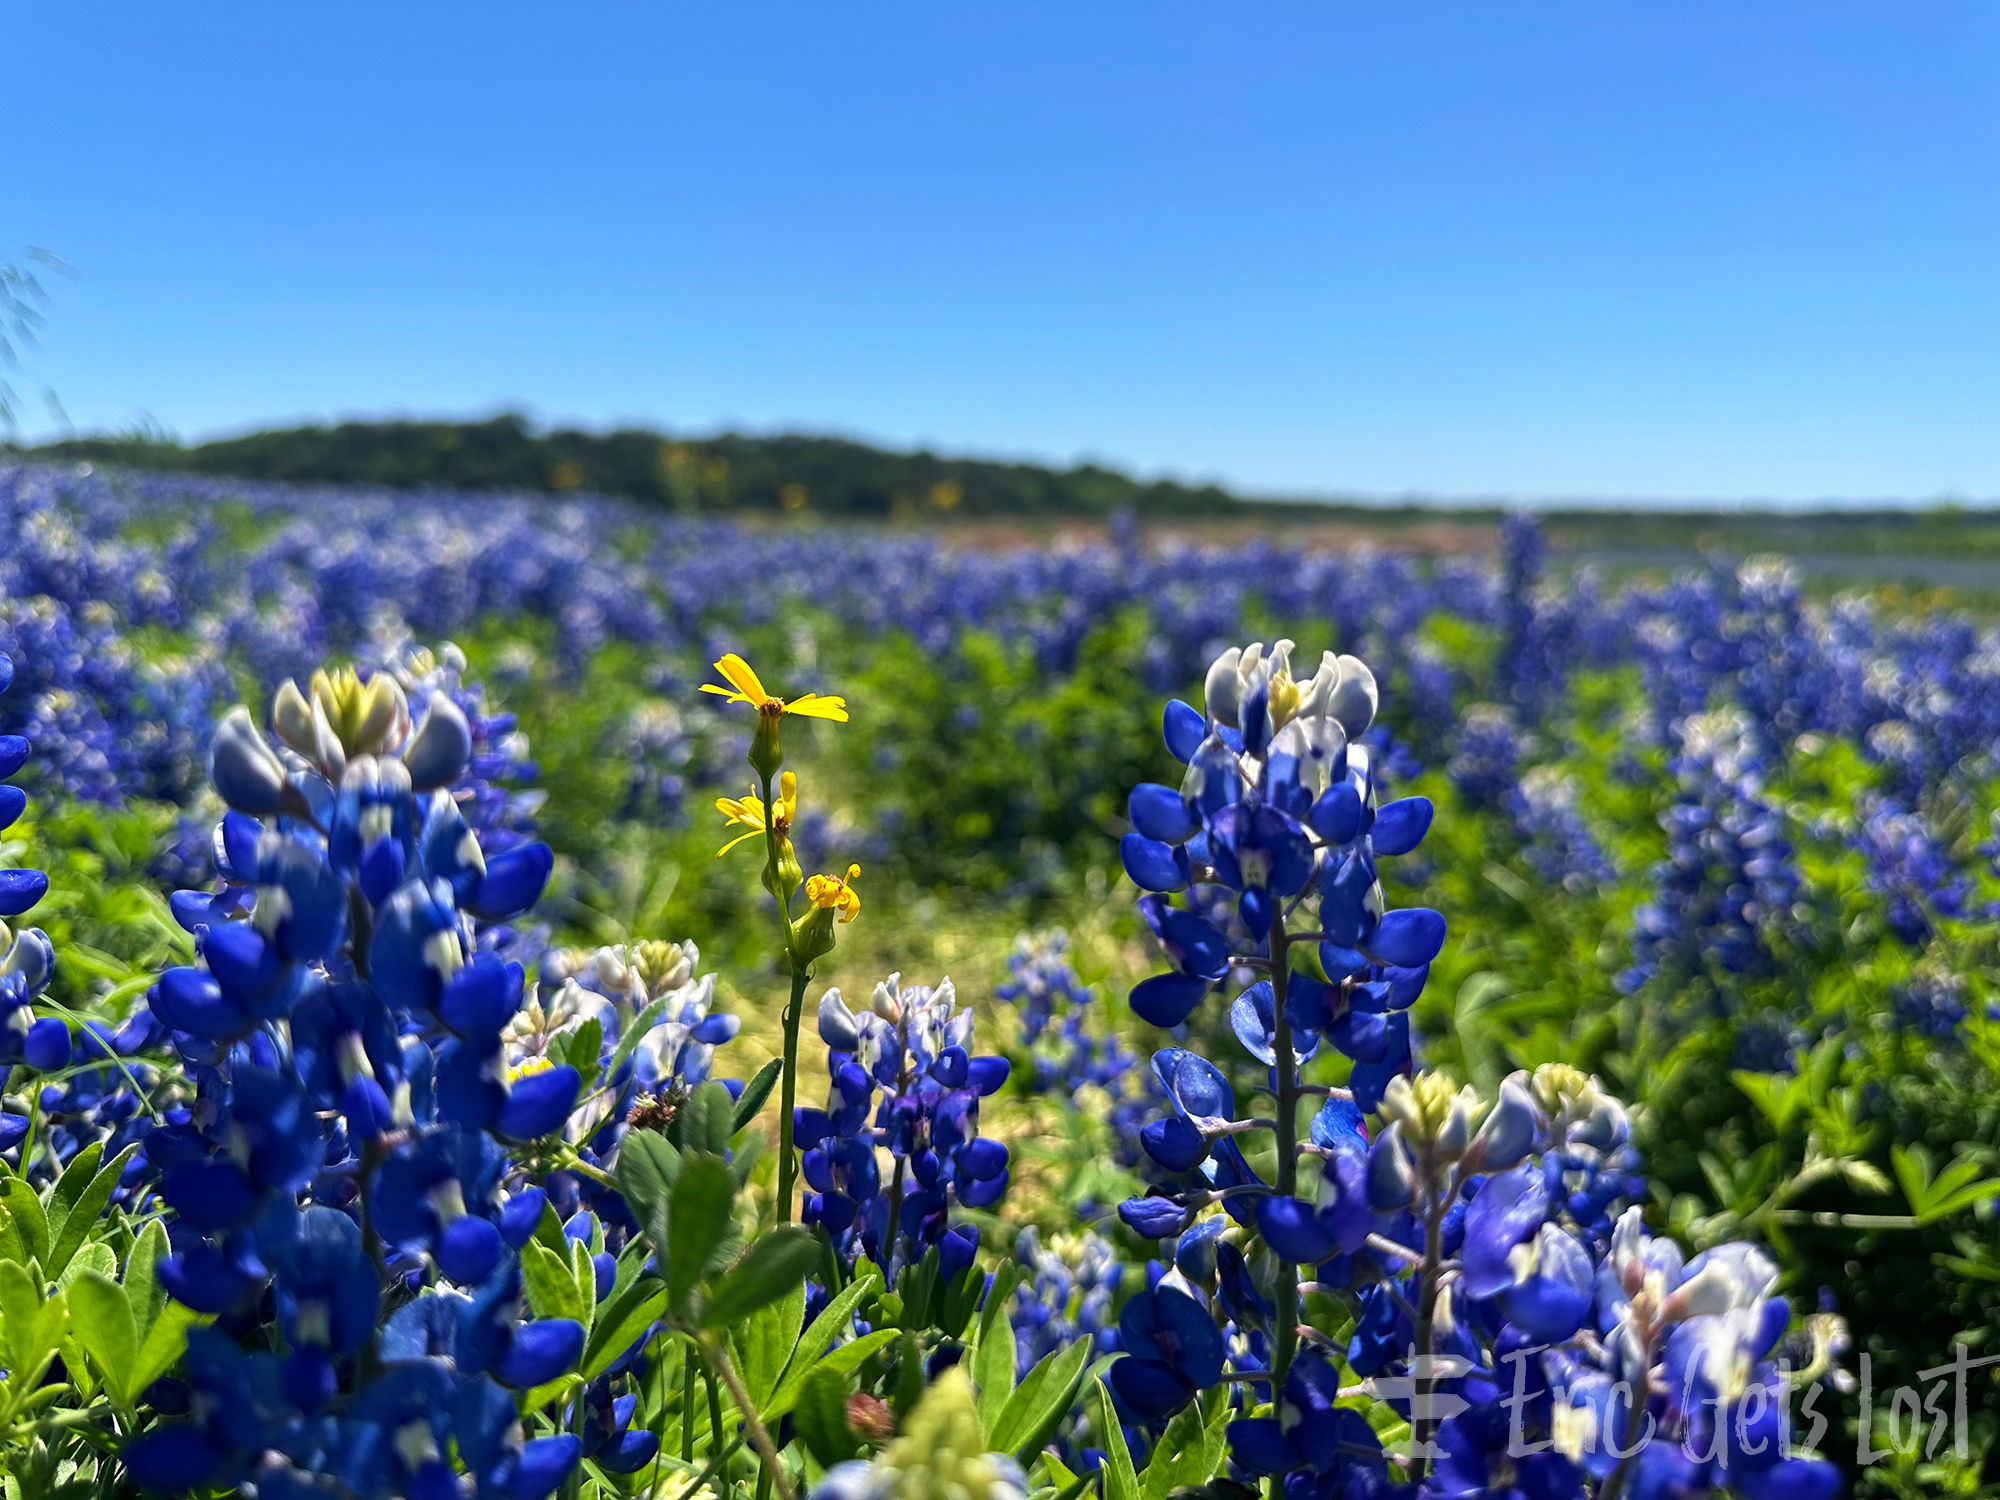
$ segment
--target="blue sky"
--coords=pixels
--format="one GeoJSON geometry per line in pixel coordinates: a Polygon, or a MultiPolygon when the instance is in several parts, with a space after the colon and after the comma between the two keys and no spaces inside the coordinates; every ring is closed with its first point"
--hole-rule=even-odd
{"type": "Polygon", "coordinates": [[[1752,498],[2000,497],[2000,7],[1883,0],[1879,3],[1255,4],[278,5],[38,3],[10,8],[0,132],[0,253],[48,245],[81,272],[57,289],[39,369],[80,428],[159,422],[189,437],[302,418],[523,408],[546,420],[845,432],[891,443],[1218,477],[1258,491],[1752,498]]]}

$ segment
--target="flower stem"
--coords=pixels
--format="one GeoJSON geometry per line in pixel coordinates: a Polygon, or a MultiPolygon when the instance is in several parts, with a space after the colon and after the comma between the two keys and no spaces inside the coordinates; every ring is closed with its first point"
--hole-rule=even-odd
{"type": "Polygon", "coordinates": [[[778,1223],[792,1222],[797,1169],[794,1136],[798,1039],[802,1018],[803,998],[810,974],[795,968],[792,975],[790,998],[783,1016],[784,1038],[781,1080],[780,1108],[781,1112],[778,1202],[778,1223]]]}
{"type": "MultiPolygon", "coordinates": [[[[685,1350],[682,1412],[681,1457],[684,1462],[692,1463],[698,1377],[697,1350],[691,1339],[685,1350]]],[[[712,1436],[711,1447],[719,1452],[720,1447],[719,1434],[712,1436]]]]}
{"type": "Polygon", "coordinates": [[[799,961],[782,872],[771,775],[760,772],[767,858],[765,879],[775,900],[783,950],[791,977],[790,996],[782,1018],[784,1034],[780,1099],[780,1135],[777,1222],[792,1222],[797,1171],[794,1146],[794,1113],[796,1105],[797,1047],[804,993],[811,974],[799,961]]]}
{"type": "Polygon", "coordinates": [[[1438,1192],[1436,1163],[1426,1163],[1424,1208],[1425,1246],[1419,1266],[1414,1324],[1414,1352],[1412,1364],[1412,1478],[1421,1478],[1425,1472],[1434,1425],[1431,1409],[1432,1379],[1430,1367],[1433,1353],[1435,1308],[1443,1262],[1442,1229],[1445,1210],[1456,1195],[1458,1179],[1454,1173],[1449,1192],[1438,1192]]]}
{"type": "MultiPolygon", "coordinates": [[[[1282,913],[1274,917],[1270,938],[1274,1023],[1273,1041],[1276,1079],[1275,1131],[1277,1155],[1277,1192],[1292,1197],[1296,1190],[1298,1078],[1290,1027],[1285,1012],[1288,983],[1288,942],[1282,913]]],[[[1276,1325],[1272,1369],[1272,1392],[1274,1401],[1279,1398],[1296,1350],[1299,1300],[1297,1267],[1280,1257],[1276,1279],[1276,1325]]]]}
{"type": "Polygon", "coordinates": [[[794,1500],[791,1486],[781,1467],[775,1447],[733,1365],[721,1340],[706,1335],[702,1341],[710,1363],[728,1389],[738,1408],[752,1444],[758,1452],[781,1500],[794,1500]]]}

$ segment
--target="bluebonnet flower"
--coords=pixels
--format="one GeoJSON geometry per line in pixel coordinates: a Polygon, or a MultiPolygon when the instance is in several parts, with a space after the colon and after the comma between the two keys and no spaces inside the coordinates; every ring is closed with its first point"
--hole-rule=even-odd
{"type": "Polygon", "coordinates": [[[979,1134],[979,1100],[999,1090],[1010,1072],[1006,1058],[971,1054],[973,1014],[960,1008],[948,977],[934,987],[904,985],[894,973],[875,987],[869,1008],[857,1017],[835,988],[824,993],[818,1009],[818,1033],[827,1046],[831,1084],[825,1109],[798,1108],[794,1129],[808,1191],[801,1221],[824,1226],[849,1260],[862,1252],[892,1275],[933,1248],[947,1252],[953,1274],[969,1265],[976,1232],[950,1229],[950,1207],[990,1208],[1004,1195],[1010,1178],[1007,1146],[979,1134]],[[877,1150],[886,1152],[892,1166],[885,1178],[877,1150]]]}
{"type": "Polygon", "coordinates": [[[1673,762],[1681,791],[1662,819],[1668,834],[1668,857],[1656,870],[1654,896],[1634,913],[1633,964],[1617,981],[1629,993],[1662,971],[1676,976],[1718,968],[1725,975],[1769,971],[1775,947],[1791,929],[1799,881],[1785,815],[1764,790],[1765,761],[1749,719],[1739,710],[1693,715],[1675,725],[1681,749],[1673,762]]]}
{"type": "Polygon", "coordinates": [[[1016,1343],[1018,1376],[1023,1376],[1045,1356],[1086,1337],[1099,1354],[1115,1353],[1120,1346],[1114,1308],[1124,1271],[1114,1245],[1091,1231],[1053,1236],[1046,1245],[1032,1225],[1027,1227],[1015,1238],[1014,1255],[1023,1268],[1024,1278],[1017,1286],[1009,1313],[1016,1343]]]}
{"type": "Polygon", "coordinates": [[[1028,1052],[1029,1074],[1025,1082],[1037,1093],[1058,1093],[1107,1121],[1118,1163],[1128,1171],[1141,1167],[1145,1159],[1138,1140],[1144,1117],[1163,1100],[1151,1074],[1101,1013],[1094,988],[1081,984],[1068,959],[1068,936],[1060,930],[1018,937],[1007,961],[1012,977],[996,989],[996,998],[1015,1006],[1020,1017],[1019,1039],[1028,1052]]]}
{"type": "MultiPolygon", "coordinates": [[[[537,900],[551,865],[546,846],[518,839],[504,815],[487,825],[495,853],[464,817],[475,736],[447,681],[431,679],[423,717],[414,722],[397,676],[316,675],[307,693],[288,682],[275,699],[276,749],[240,709],[217,730],[213,779],[231,808],[217,834],[218,893],[183,893],[173,908],[194,935],[201,963],[162,974],[148,1008],[197,1086],[197,1101],[143,1136],[174,1224],[159,1280],[188,1305],[242,1322],[265,1287],[277,1321],[273,1352],[212,1349],[201,1381],[215,1394],[193,1422],[146,1433],[127,1450],[128,1468],[148,1487],[250,1480],[277,1494],[333,1477],[361,1496],[454,1492],[453,1452],[482,1496],[537,1500],[559,1484],[583,1453],[581,1436],[521,1441],[510,1390],[541,1386],[577,1364],[585,1338],[577,1322],[525,1316],[518,1251],[553,1209],[550,1193],[527,1174],[588,1138],[608,1152],[623,1118],[608,1101],[672,1069],[706,1071],[706,1048],[734,1029],[719,1017],[705,1033],[707,988],[691,980],[694,953],[666,946],[599,955],[561,978],[567,1028],[523,1007],[526,979],[506,925],[537,900]],[[601,1065],[627,1025],[649,1027],[578,1120],[579,1062],[601,1065]],[[585,1060],[555,1045],[589,1013],[606,1051],[585,1060]],[[273,1388],[232,1412],[227,1394],[248,1382],[273,1388]],[[616,997],[575,983],[578,968],[611,990],[616,997]],[[379,1311],[415,1290],[384,1328],[379,1311]]],[[[577,1394],[594,1459],[613,1465],[636,1452],[617,1422],[616,1372],[577,1394]]],[[[584,1214],[570,1228],[601,1245],[604,1230],[584,1214]]]]}

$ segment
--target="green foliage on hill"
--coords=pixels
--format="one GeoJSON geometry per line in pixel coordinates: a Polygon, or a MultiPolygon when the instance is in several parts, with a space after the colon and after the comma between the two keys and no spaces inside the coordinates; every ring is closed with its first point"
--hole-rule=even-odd
{"type": "Polygon", "coordinates": [[[809,510],[832,515],[883,518],[962,515],[996,517],[1105,516],[1124,506],[1150,516],[1211,515],[1250,507],[1217,487],[1141,481],[1091,464],[1066,469],[884,450],[841,438],[792,435],[676,438],[641,428],[599,433],[562,429],[537,434],[523,416],[508,414],[480,422],[358,422],[270,431],[190,446],[151,437],[82,437],[33,450],[34,456],[289,481],[595,492],[624,496],[684,512],[809,510]]]}

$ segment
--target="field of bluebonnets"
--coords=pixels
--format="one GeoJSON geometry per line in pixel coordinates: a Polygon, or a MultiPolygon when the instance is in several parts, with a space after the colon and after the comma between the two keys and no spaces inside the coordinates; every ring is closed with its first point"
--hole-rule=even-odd
{"type": "Polygon", "coordinates": [[[978,552],[916,535],[675,519],[615,502],[335,491],[0,466],[0,713],[5,1111],[0,1117],[0,1446],[9,1500],[125,1495],[900,1498],[1630,1496],[1986,1493],[1999,1458],[1989,1369],[1971,1372],[1963,1440],[1928,1370],[2000,1349],[2000,1261],[1992,1209],[2000,1002],[2000,635],[1975,617],[1808,597],[1776,561],[1617,585],[1546,575],[1533,522],[1508,522],[1498,564],[1144,543],[978,552]]]}

